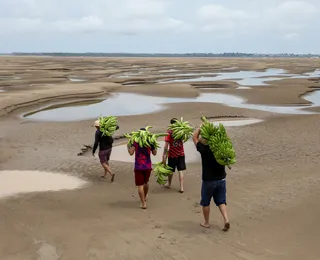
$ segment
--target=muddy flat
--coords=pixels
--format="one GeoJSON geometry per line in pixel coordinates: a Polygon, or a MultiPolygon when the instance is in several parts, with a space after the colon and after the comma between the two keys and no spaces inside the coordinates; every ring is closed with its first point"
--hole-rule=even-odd
{"type": "MultiPolygon", "coordinates": [[[[0,57],[0,64],[0,217],[0,259],[12,260],[153,259],[201,259],[212,258],[228,260],[294,260],[299,259],[318,260],[320,253],[318,246],[320,209],[319,202],[320,125],[318,89],[320,85],[318,75],[305,76],[319,68],[319,59],[266,59],[98,58],[6,57],[0,57]],[[237,162],[227,173],[227,195],[231,230],[222,233],[223,222],[217,209],[211,205],[211,229],[201,228],[202,214],[200,205],[201,163],[192,143],[186,145],[187,169],[185,176],[185,193],[179,194],[178,176],[174,176],[172,189],[168,190],[158,185],[152,174],[147,210],[141,210],[133,176],[133,164],[125,149],[123,134],[150,124],[154,132],[164,132],[172,117],[183,117],[196,127],[202,114],[214,121],[237,120],[226,127],[236,149],[237,162]],[[107,116],[110,111],[118,114],[120,129],[115,135],[115,148],[110,163],[116,175],[114,183],[101,179],[102,170],[97,158],[93,157],[90,150],[82,149],[84,145],[92,146],[94,135],[93,123],[96,118],[92,110],[107,116]],[[241,89],[240,78],[199,81],[200,73],[212,73],[218,77],[219,73],[244,71],[261,72],[269,69],[284,70],[287,76],[274,75],[275,80],[241,89]],[[159,84],[159,80],[185,79],[194,77],[195,82],[172,82],[159,84]]],[[[153,163],[158,163],[160,156],[153,158],[153,163]]]]}

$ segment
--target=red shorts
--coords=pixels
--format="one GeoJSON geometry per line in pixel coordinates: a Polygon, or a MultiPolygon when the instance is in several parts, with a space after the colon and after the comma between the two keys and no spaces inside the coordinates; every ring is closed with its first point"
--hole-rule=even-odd
{"type": "Polygon", "coordinates": [[[134,170],[135,176],[135,185],[137,186],[141,186],[148,183],[149,181],[149,180],[151,173],[152,169],[146,170],[140,170],[136,169],[134,170]]]}

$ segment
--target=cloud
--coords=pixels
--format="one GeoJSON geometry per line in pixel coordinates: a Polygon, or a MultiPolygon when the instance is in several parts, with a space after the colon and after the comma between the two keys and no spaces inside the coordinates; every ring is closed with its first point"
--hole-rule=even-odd
{"type": "Polygon", "coordinates": [[[180,20],[170,16],[167,13],[167,9],[170,5],[170,1],[164,0],[103,0],[93,0],[84,2],[72,0],[65,0],[64,3],[52,0],[0,0],[0,10],[6,9],[9,11],[6,15],[0,16],[0,26],[2,34],[12,34],[18,32],[49,32],[72,33],[83,33],[106,32],[125,34],[154,33],[163,32],[182,32],[190,29],[192,27],[180,20]],[[8,23],[14,28],[8,28],[8,23]],[[26,21],[26,25],[21,21],[26,21]]]}
{"type": "Polygon", "coordinates": [[[286,32],[294,30],[302,30],[310,25],[315,18],[319,15],[319,9],[317,9],[315,5],[306,1],[300,1],[290,0],[288,1],[273,1],[271,5],[262,9],[259,9],[258,1],[254,1],[255,5],[242,6],[242,9],[232,8],[214,4],[206,5],[199,8],[197,14],[198,19],[201,29],[207,32],[213,32],[217,34],[238,34],[257,33],[265,31],[282,31],[286,32]]]}
{"type": "Polygon", "coordinates": [[[297,38],[300,36],[296,33],[288,33],[284,35],[283,38],[287,40],[292,40],[297,38]]]}
{"type": "Polygon", "coordinates": [[[0,0],[0,51],[18,49],[16,50],[31,49],[36,51],[40,48],[54,50],[89,50],[109,51],[113,49],[117,51],[151,51],[153,50],[166,52],[172,50],[176,52],[187,51],[207,52],[214,51],[253,51],[284,52],[288,49],[309,50],[315,52],[319,50],[320,38],[317,33],[317,29],[320,25],[320,0],[238,0],[218,1],[200,0],[196,1],[176,0],[48,0],[0,0]]]}

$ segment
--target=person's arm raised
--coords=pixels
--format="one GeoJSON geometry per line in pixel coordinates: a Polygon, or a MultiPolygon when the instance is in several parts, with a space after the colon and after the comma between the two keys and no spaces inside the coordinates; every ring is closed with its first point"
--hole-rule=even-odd
{"type": "Polygon", "coordinates": [[[128,153],[132,156],[135,152],[135,146],[133,145],[131,146],[127,145],[128,153]]]}
{"type": "Polygon", "coordinates": [[[195,131],[193,135],[193,141],[195,145],[196,146],[199,141],[200,131],[200,127],[198,127],[195,131]]]}

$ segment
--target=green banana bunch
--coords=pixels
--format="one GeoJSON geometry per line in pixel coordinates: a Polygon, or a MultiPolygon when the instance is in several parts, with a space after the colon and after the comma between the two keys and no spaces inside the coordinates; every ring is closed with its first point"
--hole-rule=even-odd
{"type": "Polygon", "coordinates": [[[189,139],[193,134],[194,129],[190,125],[188,121],[183,121],[183,117],[180,118],[182,119],[175,121],[172,125],[171,123],[167,129],[172,131],[172,136],[174,140],[182,140],[185,142],[189,140],[189,139]]]}
{"type": "Polygon", "coordinates": [[[114,116],[112,116],[104,117],[101,116],[98,118],[100,126],[100,131],[102,132],[102,136],[112,136],[115,132],[117,129],[117,118],[114,116]]]}
{"type": "Polygon", "coordinates": [[[236,163],[236,157],[232,142],[228,136],[225,128],[223,124],[219,122],[219,126],[215,126],[214,124],[210,122],[202,115],[201,119],[203,123],[200,129],[200,133],[203,139],[205,139],[210,148],[213,153],[215,158],[220,165],[228,166],[230,169],[230,165],[236,163]]]}
{"type": "Polygon", "coordinates": [[[162,162],[158,162],[160,163],[157,163],[154,169],[154,172],[157,179],[157,183],[161,185],[164,185],[167,181],[167,177],[173,173],[172,168],[162,162]]]}
{"type": "Polygon", "coordinates": [[[148,126],[144,129],[147,129],[145,130],[134,131],[129,134],[130,133],[126,133],[124,136],[129,139],[128,142],[128,146],[132,146],[134,142],[138,143],[140,147],[149,147],[153,146],[156,149],[160,148],[160,146],[158,142],[157,143],[157,138],[168,135],[167,133],[163,133],[155,134],[150,132],[149,129],[153,127],[149,126],[148,126]]]}

